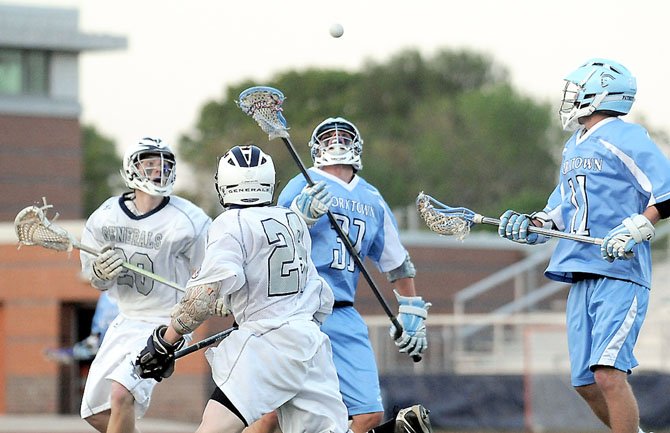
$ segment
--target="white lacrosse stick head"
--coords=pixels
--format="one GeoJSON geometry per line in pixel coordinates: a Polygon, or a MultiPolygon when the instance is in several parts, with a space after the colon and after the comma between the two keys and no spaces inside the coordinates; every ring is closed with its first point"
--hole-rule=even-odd
{"type": "Polygon", "coordinates": [[[285,98],[282,92],[277,89],[266,86],[256,86],[247,89],[240,93],[237,104],[244,113],[250,116],[256,121],[263,131],[267,133],[270,140],[280,137],[289,138],[288,127],[285,119],[282,114],[282,104],[285,98]]]}
{"type": "Polygon", "coordinates": [[[46,211],[52,207],[52,205],[48,205],[45,198],[43,207],[33,206],[29,206],[20,211],[17,215],[14,222],[15,229],[20,245],[36,245],[51,249],[70,252],[73,248],[73,240],[68,232],[64,229],[55,224],[51,223],[46,216],[46,211]]]}
{"type": "Polygon", "coordinates": [[[417,196],[416,203],[418,212],[430,230],[444,236],[455,236],[458,240],[462,240],[470,233],[471,220],[468,220],[467,209],[461,208],[451,208],[442,204],[428,195],[422,192],[417,196]],[[441,209],[437,210],[436,205],[440,205],[441,209]]]}

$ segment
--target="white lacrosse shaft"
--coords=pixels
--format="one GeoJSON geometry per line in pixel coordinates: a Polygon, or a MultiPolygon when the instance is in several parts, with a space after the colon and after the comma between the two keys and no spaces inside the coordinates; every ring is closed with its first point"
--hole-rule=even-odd
{"type": "MultiPolygon", "coordinates": [[[[603,242],[603,238],[598,238],[564,232],[557,230],[549,229],[532,225],[529,225],[528,230],[529,232],[550,237],[560,238],[565,239],[587,243],[594,244],[600,246],[603,242]]],[[[496,218],[486,217],[479,214],[475,213],[472,219],[474,223],[481,224],[485,224],[499,226],[500,220],[496,218]]]]}
{"type": "MultiPolygon", "coordinates": [[[[162,277],[149,271],[124,261],[121,266],[137,274],[144,276],[153,280],[171,287],[185,294],[185,289],[178,284],[162,277]]],[[[73,247],[81,250],[96,256],[100,253],[94,249],[87,246],[81,244],[75,241],[72,242],[73,247]]]]}
{"type": "MultiPolygon", "coordinates": [[[[20,245],[32,246],[37,245],[47,249],[70,252],[72,248],[76,248],[96,256],[101,253],[90,247],[81,244],[66,230],[50,221],[46,215],[46,211],[54,206],[47,204],[46,198],[43,198],[44,205],[40,207],[34,206],[29,206],[20,211],[15,218],[14,224],[17,237],[20,245]]],[[[185,292],[185,289],[179,285],[149,271],[126,262],[122,262],[122,266],[131,271],[173,288],[181,292],[185,292]]],[[[57,213],[54,219],[58,217],[57,213]]]]}

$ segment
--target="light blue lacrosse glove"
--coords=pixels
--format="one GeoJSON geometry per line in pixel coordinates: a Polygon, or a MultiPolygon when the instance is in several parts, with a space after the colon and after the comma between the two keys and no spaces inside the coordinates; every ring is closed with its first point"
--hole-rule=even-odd
{"type": "Polygon", "coordinates": [[[604,238],[601,247],[601,256],[610,263],[617,259],[627,260],[633,257],[633,247],[636,245],[646,241],[650,241],[655,235],[655,229],[653,225],[644,215],[636,214],[632,214],[631,216],[624,219],[621,224],[611,230],[604,238]]]}
{"type": "Polygon", "coordinates": [[[536,233],[532,233],[528,231],[529,226],[533,225],[532,220],[535,219],[539,220],[544,228],[550,228],[553,224],[548,215],[544,212],[536,212],[530,215],[525,214],[521,214],[512,210],[508,210],[501,215],[498,230],[500,236],[519,243],[534,244],[540,244],[546,242],[549,238],[536,233]]]}
{"type": "Polygon", "coordinates": [[[318,181],[312,186],[308,185],[304,187],[300,194],[292,201],[290,208],[303,217],[309,227],[315,224],[320,217],[327,213],[333,195],[328,191],[325,181],[318,181]]]}
{"type": "Polygon", "coordinates": [[[428,310],[433,304],[423,301],[422,297],[418,296],[408,297],[400,295],[394,289],[394,292],[399,304],[399,313],[397,318],[403,329],[402,334],[396,338],[396,327],[392,324],[390,328],[390,335],[394,340],[396,345],[401,353],[407,353],[411,356],[420,355],[428,348],[426,328],[424,323],[428,314],[428,310]]]}

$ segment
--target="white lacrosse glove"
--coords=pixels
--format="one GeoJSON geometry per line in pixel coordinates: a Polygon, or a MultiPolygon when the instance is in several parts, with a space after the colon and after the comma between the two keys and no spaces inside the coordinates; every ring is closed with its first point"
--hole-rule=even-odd
{"type": "Polygon", "coordinates": [[[396,329],[395,325],[391,324],[390,331],[390,335],[394,340],[396,345],[401,353],[407,353],[411,356],[420,355],[426,350],[428,346],[426,328],[424,323],[428,314],[428,310],[433,304],[424,301],[420,296],[407,297],[400,295],[394,289],[394,292],[399,304],[399,309],[398,320],[403,328],[402,334],[396,338],[396,329]]]}
{"type": "Polygon", "coordinates": [[[111,246],[107,246],[98,255],[92,264],[92,269],[94,274],[99,280],[106,281],[110,281],[116,278],[121,273],[122,269],[123,259],[119,252],[118,252],[111,246]]]}
{"type": "Polygon", "coordinates": [[[315,224],[320,217],[327,213],[333,195],[328,191],[325,181],[318,181],[312,186],[308,185],[304,187],[300,194],[292,201],[290,208],[301,216],[306,222],[309,227],[315,224]]]}
{"type": "Polygon", "coordinates": [[[633,247],[636,245],[646,241],[650,241],[655,235],[655,229],[652,223],[643,215],[638,214],[634,214],[623,220],[621,224],[609,231],[603,240],[601,247],[601,256],[610,263],[617,259],[627,260],[633,257],[633,247]]]}
{"type": "Polygon", "coordinates": [[[224,298],[218,298],[212,307],[211,305],[210,314],[214,316],[225,317],[231,314],[229,307],[225,303],[224,298]]]}
{"type": "Polygon", "coordinates": [[[512,210],[506,210],[500,217],[498,232],[501,237],[506,238],[519,243],[534,244],[540,244],[545,242],[550,238],[538,234],[529,232],[528,229],[533,224],[532,219],[539,220],[544,228],[551,228],[553,224],[548,215],[544,212],[536,212],[530,215],[524,214],[520,214],[512,210]]]}

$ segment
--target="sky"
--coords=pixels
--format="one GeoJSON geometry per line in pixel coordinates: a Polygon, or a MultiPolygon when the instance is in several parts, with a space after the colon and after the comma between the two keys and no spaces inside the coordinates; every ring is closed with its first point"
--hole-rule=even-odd
{"type": "Polygon", "coordinates": [[[120,152],[141,136],[156,135],[176,144],[179,135],[192,131],[202,106],[210,100],[221,100],[225,87],[250,78],[260,85],[278,72],[309,67],[323,67],[356,70],[367,60],[384,61],[402,49],[417,48],[428,58],[440,48],[466,49],[484,53],[508,69],[514,86],[525,95],[558,107],[564,76],[592,57],[613,58],[628,67],[638,80],[638,96],[632,111],[654,128],[669,129],[670,105],[666,103],[670,58],[665,54],[670,6],[666,1],[588,0],[421,0],[407,1],[385,0],[259,0],[251,1],[229,0],[0,0],[12,4],[77,8],[80,12],[80,30],[87,33],[101,33],[128,37],[127,50],[83,53],[80,65],[80,99],[83,107],[82,120],[117,142],[120,152]],[[328,34],[332,23],[341,23],[345,34],[337,40],[328,34]]]}

